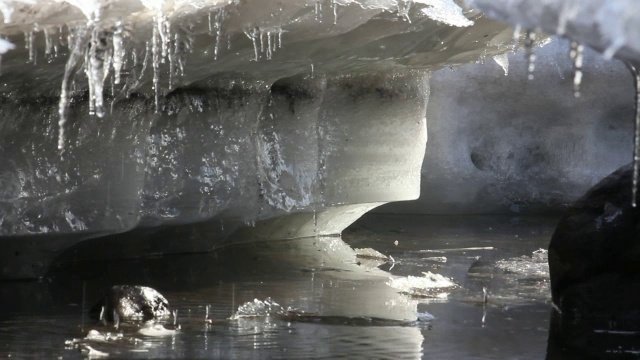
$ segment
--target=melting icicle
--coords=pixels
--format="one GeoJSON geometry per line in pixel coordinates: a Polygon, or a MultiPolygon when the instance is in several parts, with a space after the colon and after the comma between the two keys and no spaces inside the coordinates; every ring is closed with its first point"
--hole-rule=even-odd
{"type": "Polygon", "coordinates": [[[535,32],[527,30],[525,40],[525,54],[527,61],[527,77],[529,81],[534,79],[533,73],[535,69],[535,64],[536,56],[533,49],[535,39],[536,35],[535,32]]]}
{"type": "Polygon", "coordinates": [[[260,49],[260,53],[264,53],[265,52],[264,47],[264,43],[263,36],[265,32],[264,30],[260,29],[259,32],[260,49]]]}
{"type": "Polygon", "coordinates": [[[111,51],[104,39],[105,34],[102,33],[95,27],[92,32],[90,47],[86,54],[85,66],[85,70],[89,83],[89,111],[91,115],[95,114],[99,117],[103,117],[105,113],[104,106],[104,98],[103,94],[104,86],[104,81],[111,63],[111,51]]]}
{"type": "Polygon", "coordinates": [[[267,39],[267,44],[266,55],[268,60],[270,60],[272,56],[272,50],[271,37],[271,33],[270,31],[266,31],[267,39]]]}
{"type": "Polygon", "coordinates": [[[121,72],[125,56],[125,52],[123,38],[123,27],[121,22],[116,22],[115,29],[113,35],[113,58],[114,80],[114,84],[120,84],[121,78],[121,72]]]}
{"type": "Polygon", "coordinates": [[[640,87],[640,74],[636,65],[626,63],[633,76],[635,81],[635,122],[634,143],[633,166],[632,195],[632,207],[637,207],[638,178],[640,167],[640,93],[639,95],[640,87]]]}
{"type": "Polygon", "coordinates": [[[278,48],[281,48],[282,46],[282,36],[283,30],[280,28],[279,27],[277,31],[278,33],[278,48]]]}
{"type": "Polygon", "coordinates": [[[220,47],[222,32],[222,22],[224,19],[224,9],[222,9],[216,14],[215,21],[215,29],[216,39],[214,51],[214,60],[217,60],[220,47]]]}
{"type": "Polygon", "coordinates": [[[257,44],[257,40],[258,34],[261,32],[256,28],[252,28],[254,29],[244,31],[245,34],[252,42],[254,50],[254,61],[258,61],[259,57],[259,53],[257,44]]]}
{"type": "Polygon", "coordinates": [[[337,23],[337,8],[338,4],[337,4],[336,0],[332,0],[332,6],[334,18],[334,20],[333,24],[336,25],[337,23]]]}
{"type": "Polygon", "coordinates": [[[507,54],[505,53],[499,55],[495,55],[493,58],[496,63],[503,69],[505,76],[507,76],[509,71],[509,59],[507,54]]]}
{"type": "Polygon", "coordinates": [[[572,63],[574,72],[573,87],[574,91],[574,95],[576,98],[580,97],[580,88],[583,74],[582,70],[583,62],[583,57],[584,45],[580,44],[573,40],[571,44],[570,56],[572,63]]]}
{"type": "Polygon", "coordinates": [[[71,41],[68,44],[70,51],[69,57],[66,63],[60,94],[59,109],[59,119],[58,150],[64,150],[65,140],[65,127],[67,120],[67,114],[70,88],[73,77],[78,68],[84,54],[89,35],[92,31],[90,28],[78,28],[73,30],[69,30],[71,41]],[[71,37],[72,32],[75,36],[71,37]]]}
{"type": "Polygon", "coordinates": [[[51,35],[48,29],[45,28],[43,31],[44,32],[45,40],[45,56],[48,62],[51,62],[52,58],[52,52],[53,48],[52,39],[51,35]]]}
{"type": "Polygon", "coordinates": [[[29,31],[31,32],[25,33],[25,46],[28,51],[28,57],[29,55],[28,62],[34,64],[36,64],[35,53],[35,34],[33,31],[29,31]]]}
{"type": "Polygon", "coordinates": [[[153,79],[154,98],[155,106],[155,112],[157,113],[159,110],[159,77],[160,55],[160,51],[158,42],[160,41],[159,36],[159,31],[157,26],[154,26],[152,33],[152,42],[151,46],[152,52],[153,79]]]}

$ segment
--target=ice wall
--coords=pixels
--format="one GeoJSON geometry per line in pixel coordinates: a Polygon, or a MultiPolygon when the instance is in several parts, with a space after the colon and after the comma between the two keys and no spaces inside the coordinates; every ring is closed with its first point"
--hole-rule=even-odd
{"type": "MultiPolygon", "coordinates": [[[[367,210],[387,202],[414,199],[419,195],[419,176],[426,138],[426,106],[429,95],[428,73],[447,67],[495,59],[503,71],[509,71],[508,51],[525,44],[527,78],[535,79],[535,69],[542,66],[535,46],[545,39],[533,34],[529,22],[517,22],[531,31],[514,34],[513,30],[453,0],[151,0],[38,1],[1,1],[0,51],[2,58],[0,81],[0,232],[5,243],[18,247],[6,253],[21,254],[30,249],[53,252],[78,241],[125,232],[153,236],[153,229],[180,228],[166,244],[179,248],[178,238],[210,237],[202,246],[239,238],[297,237],[337,233],[367,210]]],[[[441,159],[484,150],[470,162],[478,168],[501,169],[509,162],[492,163],[494,154],[503,150],[479,134],[490,129],[479,125],[465,151],[448,154],[441,159]]],[[[614,31],[611,40],[635,26],[619,8],[633,9],[635,5],[627,1],[599,2],[595,0],[574,5],[582,10],[598,6],[623,19],[624,30],[614,31]]],[[[581,93],[583,44],[573,43],[573,93],[581,93]]],[[[624,57],[635,48],[630,40],[608,54],[624,57]]],[[[573,23],[582,17],[566,16],[567,33],[573,34],[573,23]]],[[[468,94],[472,100],[488,92],[483,86],[468,94]]],[[[503,4],[507,13],[519,12],[515,1],[503,4]]],[[[589,44],[591,36],[576,32],[575,39],[589,44]]],[[[492,5],[478,0],[470,4],[481,9],[492,5]]],[[[544,9],[554,1],[541,2],[544,9]]]]}
{"type": "Polygon", "coordinates": [[[383,202],[413,199],[419,195],[419,171],[426,139],[425,112],[428,95],[427,74],[433,69],[487,57],[513,46],[510,29],[464,9],[452,1],[382,1],[378,0],[302,1],[44,1],[3,2],[0,34],[13,45],[4,48],[0,86],[2,107],[0,160],[3,164],[1,195],[0,232],[6,236],[58,233],[85,233],[89,238],[136,228],[195,223],[215,219],[242,222],[250,226],[263,220],[294,213],[313,214],[313,227],[293,232],[298,236],[339,233],[346,223],[326,220],[325,229],[315,214],[335,207],[365,204],[360,213],[383,202]]]}
{"type": "Polygon", "coordinates": [[[632,160],[634,103],[634,89],[633,80],[624,64],[618,60],[608,60],[596,51],[585,49],[580,97],[575,97],[573,89],[574,71],[568,53],[570,41],[555,37],[548,45],[534,49],[537,59],[532,81],[528,79],[526,50],[520,50],[507,56],[508,76],[499,63],[493,60],[438,70],[431,76],[431,94],[427,114],[430,136],[423,165],[421,198],[414,202],[388,204],[374,211],[438,214],[508,214],[514,216],[529,214],[550,214],[560,212],[608,174],[632,160]]]}

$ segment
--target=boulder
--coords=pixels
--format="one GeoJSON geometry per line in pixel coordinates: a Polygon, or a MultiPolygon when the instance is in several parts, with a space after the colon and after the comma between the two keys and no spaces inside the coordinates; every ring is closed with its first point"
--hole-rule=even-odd
{"type": "Polygon", "coordinates": [[[153,288],[142,286],[118,285],[111,288],[101,301],[92,308],[91,312],[94,317],[111,322],[128,321],[144,321],[165,319],[170,316],[169,304],[165,297],[153,288]],[[102,314],[104,311],[104,318],[102,314]]]}
{"type": "Polygon", "coordinates": [[[551,240],[549,248],[549,260],[552,296],[554,302],[564,315],[602,319],[608,327],[621,326],[625,323],[630,326],[637,327],[637,323],[634,319],[640,311],[640,304],[637,300],[640,296],[640,210],[632,205],[632,185],[633,165],[629,164],[620,168],[596,185],[572,205],[559,223],[551,240]]]}

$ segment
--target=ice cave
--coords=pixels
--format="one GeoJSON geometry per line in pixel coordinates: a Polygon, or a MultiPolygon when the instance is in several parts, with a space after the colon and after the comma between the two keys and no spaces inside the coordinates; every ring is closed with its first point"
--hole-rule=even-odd
{"type": "Polygon", "coordinates": [[[640,171],[640,1],[631,0],[0,0],[0,358],[48,357],[67,358],[414,358],[541,359],[626,358],[640,355],[640,305],[640,210],[636,209],[640,171]]]}

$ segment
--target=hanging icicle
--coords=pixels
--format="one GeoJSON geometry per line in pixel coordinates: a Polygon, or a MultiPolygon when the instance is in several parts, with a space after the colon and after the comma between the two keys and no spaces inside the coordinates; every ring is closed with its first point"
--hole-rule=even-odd
{"type": "Polygon", "coordinates": [[[525,38],[525,54],[527,62],[527,77],[529,81],[534,79],[533,73],[535,69],[535,64],[536,56],[534,52],[534,43],[536,35],[534,31],[527,30],[525,38]]]}
{"type": "Polygon", "coordinates": [[[582,68],[583,64],[583,57],[584,45],[580,44],[573,40],[571,44],[570,57],[572,61],[572,65],[574,72],[573,87],[574,91],[574,95],[576,98],[580,97],[580,88],[582,80],[583,74],[582,68]]]}

